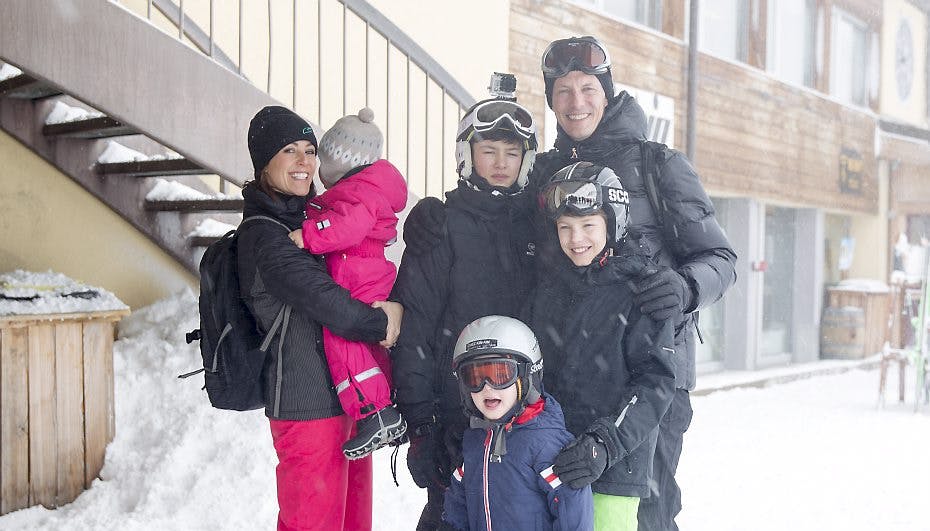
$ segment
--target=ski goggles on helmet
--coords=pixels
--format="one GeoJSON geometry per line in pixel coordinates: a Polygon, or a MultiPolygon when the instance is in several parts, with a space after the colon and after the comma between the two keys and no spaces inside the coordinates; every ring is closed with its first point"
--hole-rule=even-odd
{"type": "Polygon", "coordinates": [[[541,206],[550,217],[557,218],[567,211],[576,215],[583,216],[595,214],[601,211],[605,203],[629,204],[628,194],[624,189],[603,186],[589,180],[563,180],[552,183],[546,187],[540,197],[541,206]]]}
{"type": "Polygon", "coordinates": [[[542,72],[546,78],[556,78],[561,77],[573,70],[578,70],[591,75],[606,73],[611,64],[610,58],[606,48],[594,37],[586,36],[557,40],[551,43],[544,52],[542,58],[542,72]]]}
{"type": "Polygon", "coordinates": [[[463,362],[456,368],[455,373],[461,385],[470,392],[476,393],[481,391],[486,384],[497,390],[504,389],[512,385],[517,381],[520,371],[519,362],[513,359],[505,358],[480,358],[463,362]]]}
{"type": "Polygon", "coordinates": [[[505,100],[489,100],[478,104],[472,111],[472,126],[475,132],[481,133],[500,128],[511,130],[525,138],[530,138],[534,132],[534,122],[531,114],[523,107],[513,102],[505,100]]]}

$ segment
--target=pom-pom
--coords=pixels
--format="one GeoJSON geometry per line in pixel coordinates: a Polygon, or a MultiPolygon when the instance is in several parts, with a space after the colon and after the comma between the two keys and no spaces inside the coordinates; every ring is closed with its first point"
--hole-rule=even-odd
{"type": "Polygon", "coordinates": [[[366,107],[360,110],[357,115],[360,121],[364,123],[371,123],[374,118],[374,113],[370,108],[366,107]]]}

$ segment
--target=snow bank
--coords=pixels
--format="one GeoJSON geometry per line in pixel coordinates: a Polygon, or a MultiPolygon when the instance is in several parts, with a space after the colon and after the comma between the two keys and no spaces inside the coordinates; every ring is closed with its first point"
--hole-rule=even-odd
{"type": "Polygon", "coordinates": [[[129,309],[129,308],[112,293],[104,289],[79,282],[59,273],[17,270],[13,272],[0,275],[0,315],[23,315],[94,312],[129,309]]]}

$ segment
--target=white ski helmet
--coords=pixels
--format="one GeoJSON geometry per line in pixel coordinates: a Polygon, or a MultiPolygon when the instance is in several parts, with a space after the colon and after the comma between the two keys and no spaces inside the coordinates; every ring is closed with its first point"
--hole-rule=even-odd
{"type": "Polygon", "coordinates": [[[519,320],[509,317],[497,315],[492,315],[477,319],[466,326],[461,333],[454,347],[452,365],[466,409],[474,415],[481,415],[471,400],[470,393],[477,392],[485,385],[497,386],[489,378],[479,375],[472,385],[468,385],[469,366],[482,362],[497,360],[506,361],[513,364],[513,373],[500,373],[501,381],[496,383],[502,388],[517,384],[517,399],[516,412],[521,411],[525,405],[539,400],[542,392],[543,360],[538,341],[530,328],[519,320]]]}
{"type": "Polygon", "coordinates": [[[456,137],[456,152],[457,172],[461,180],[473,185],[471,179],[474,171],[471,147],[472,142],[480,140],[481,136],[499,132],[521,143],[524,153],[516,184],[520,191],[526,186],[529,173],[533,166],[538,146],[535,123],[530,112],[515,102],[507,99],[487,99],[474,104],[465,114],[459,124],[456,137]]]}
{"type": "Polygon", "coordinates": [[[578,216],[584,216],[603,212],[607,219],[608,243],[612,247],[621,242],[626,235],[629,218],[629,197],[620,180],[611,168],[586,162],[576,162],[557,171],[541,194],[541,203],[550,219],[555,219],[565,213],[578,216]]]}

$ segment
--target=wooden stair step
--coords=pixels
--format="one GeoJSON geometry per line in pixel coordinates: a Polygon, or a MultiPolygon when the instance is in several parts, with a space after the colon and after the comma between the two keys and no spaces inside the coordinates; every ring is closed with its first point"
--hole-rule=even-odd
{"type": "Polygon", "coordinates": [[[198,235],[196,236],[191,236],[189,239],[189,245],[192,247],[206,247],[219,240],[223,236],[212,236],[198,235]]]}
{"type": "Polygon", "coordinates": [[[240,198],[233,199],[214,199],[192,200],[147,200],[145,203],[146,210],[155,211],[201,212],[213,211],[220,212],[241,212],[244,205],[244,200],[240,198]]]}
{"type": "Polygon", "coordinates": [[[61,90],[43,81],[38,80],[25,74],[21,74],[4,80],[0,81],[0,97],[5,97],[21,99],[37,99],[46,97],[55,96],[62,94],[61,90]]]}
{"type": "Polygon", "coordinates": [[[44,125],[42,133],[48,136],[94,139],[128,135],[138,133],[133,128],[107,116],[103,116],[81,120],[44,125]]]}
{"type": "Polygon", "coordinates": [[[187,159],[162,159],[96,164],[96,170],[99,174],[108,175],[122,175],[136,177],[142,177],[176,175],[196,175],[210,173],[201,166],[187,159]]]}

